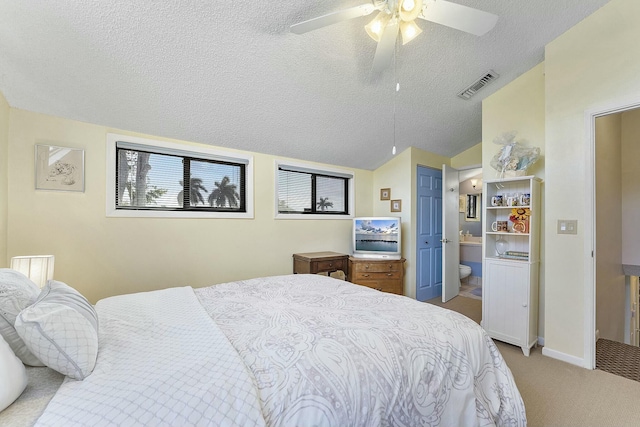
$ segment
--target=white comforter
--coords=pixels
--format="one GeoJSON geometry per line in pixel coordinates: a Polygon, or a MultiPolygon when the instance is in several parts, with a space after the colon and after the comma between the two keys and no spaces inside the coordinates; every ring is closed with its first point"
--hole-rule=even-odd
{"type": "Polygon", "coordinates": [[[99,318],[99,350],[96,368],[84,381],[66,379],[35,425],[64,427],[81,426],[264,426],[257,394],[250,375],[228,340],[200,305],[191,288],[174,288],[160,291],[120,296],[101,300],[95,305],[99,318]]]}
{"type": "Polygon", "coordinates": [[[255,279],[196,289],[198,303],[190,287],[110,298],[97,303],[100,320],[100,349],[96,371],[83,381],[66,381],[39,420],[39,425],[254,426],[433,426],[526,425],[524,406],[510,371],[492,341],[477,324],[462,315],[424,303],[321,276],[295,275],[255,279]]]}

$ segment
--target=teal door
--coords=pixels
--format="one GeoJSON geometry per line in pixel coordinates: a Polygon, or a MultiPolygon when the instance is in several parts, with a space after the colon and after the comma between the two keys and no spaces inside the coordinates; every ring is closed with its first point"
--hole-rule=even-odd
{"type": "Polygon", "coordinates": [[[416,300],[424,301],[441,296],[442,290],[442,171],[418,165],[417,178],[417,206],[416,285],[416,300]]]}

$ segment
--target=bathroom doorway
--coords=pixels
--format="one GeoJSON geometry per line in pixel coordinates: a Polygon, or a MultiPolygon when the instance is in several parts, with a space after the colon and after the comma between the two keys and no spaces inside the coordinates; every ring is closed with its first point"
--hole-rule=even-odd
{"type": "Polygon", "coordinates": [[[460,182],[459,186],[460,198],[459,220],[460,228],[460,286],[459,295],[464,297],[481,300],[482,296],[482,216],[483,209],[482,178],[482,168],[474,168],[460,171],[460,182]]]}

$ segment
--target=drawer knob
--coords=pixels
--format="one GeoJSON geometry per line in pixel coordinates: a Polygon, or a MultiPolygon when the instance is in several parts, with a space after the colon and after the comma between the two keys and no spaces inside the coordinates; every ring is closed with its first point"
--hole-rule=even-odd
{"type": "Polygon", "coordinates": [[[363,277],[369,277],[369,274],[363,274],[363,277]]]}
{"type": "Polygon", "coordinates": [[[387,273],[387,276],[392,276],[392,273],[387,273]]]}
{"type": "Polygon", "coordinates": [[[334,265],[331,263],[329,263],[329,267],[332,267],[334,265]]]}

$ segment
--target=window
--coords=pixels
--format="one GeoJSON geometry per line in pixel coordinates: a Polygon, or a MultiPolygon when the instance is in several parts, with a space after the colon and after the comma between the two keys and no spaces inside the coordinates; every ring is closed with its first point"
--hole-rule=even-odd
{"type": "Polygon", "coordinates": [[[300,165],[277,163],[276,192],[277,205],[276,218],[307,218],[311,215],[315,218],[319,218],[352,216],[353,196],[353,174],[341,171],[311,168],[300,165]]]}
{"type": "Polygon", "coordinates": [[[107,215],[112,216],[212,217],[229,217],[252,218],[252,194],[247,187],[247,182],[251,182],[251,158],[236,156],[207,149],[116,135],[108,135],[108,192],[107,215]]]}

